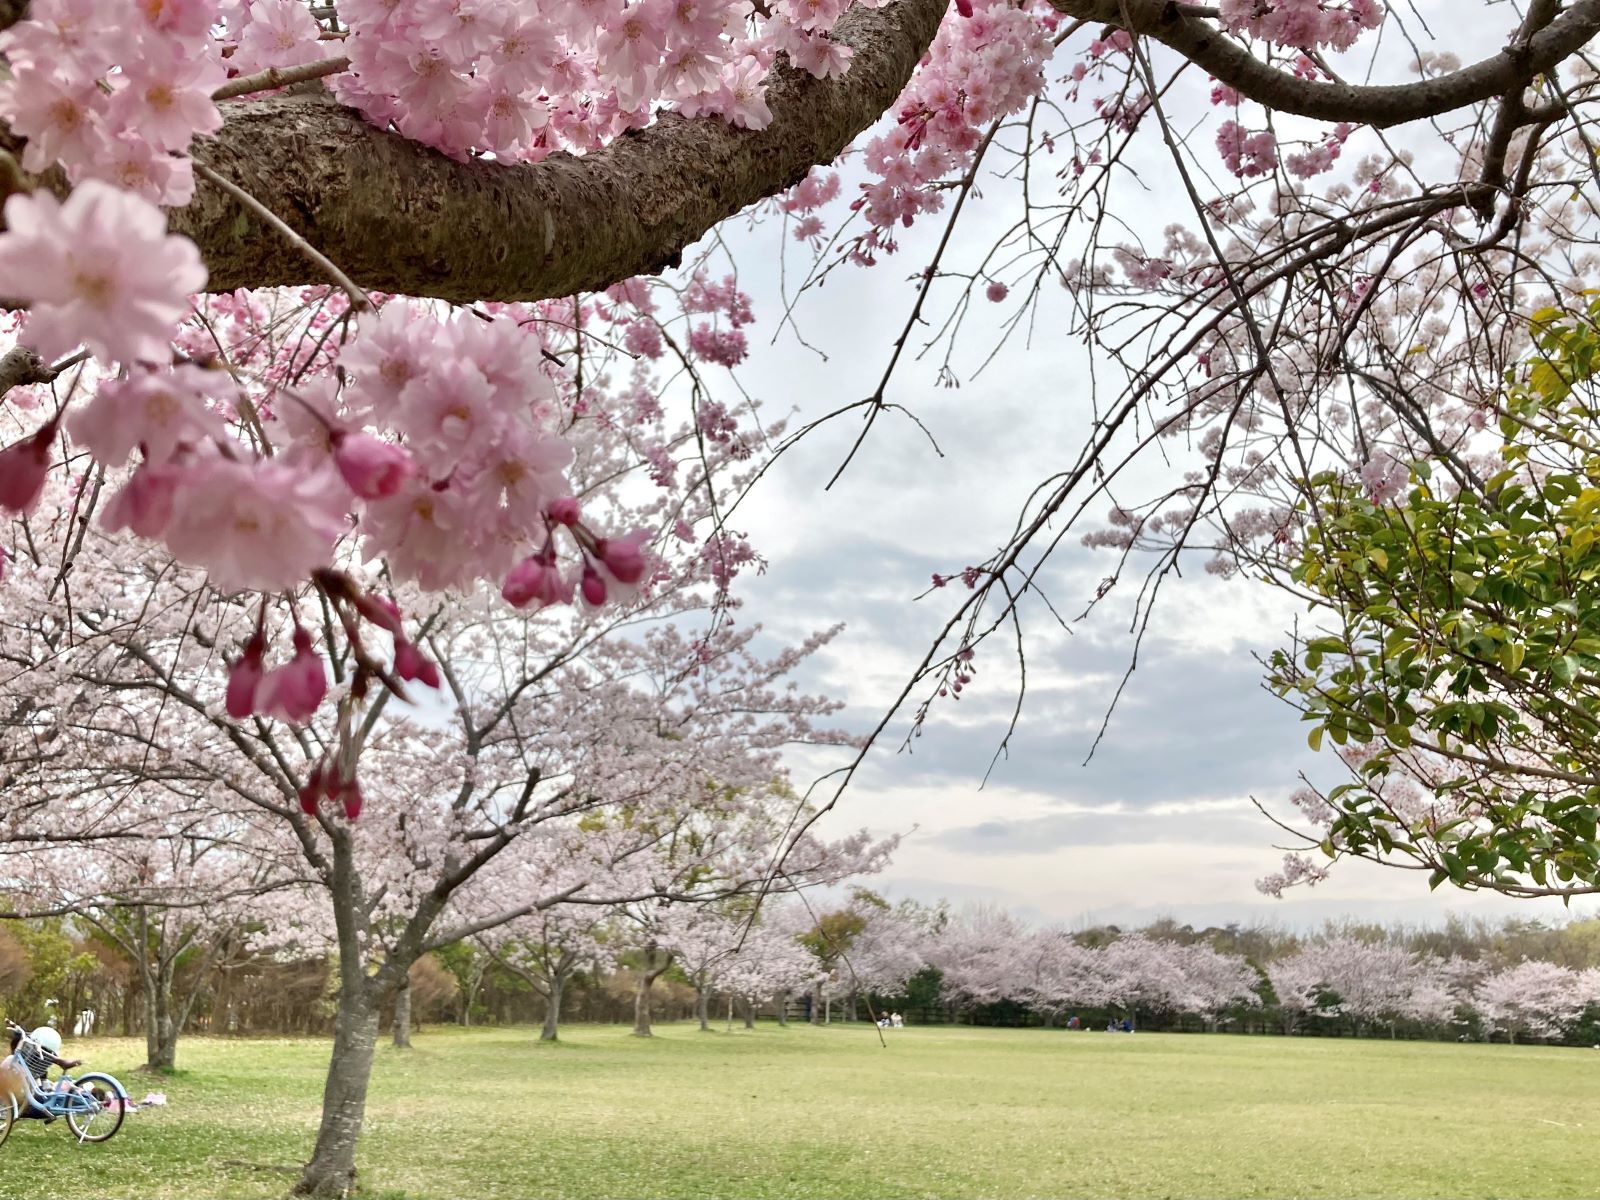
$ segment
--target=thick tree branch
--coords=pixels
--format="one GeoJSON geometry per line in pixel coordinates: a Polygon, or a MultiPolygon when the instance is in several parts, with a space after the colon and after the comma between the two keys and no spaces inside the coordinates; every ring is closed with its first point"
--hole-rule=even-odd
{"type": "Polygon", "coordinates": [[[1305,80],[1269,65],[1205,18],[1195,16],[1170,0],[1052,0],[1055,8],[1067,16],[1127,29],[1166,45],[1245,96],[1275,111],[1331,121],[1346,121],[1383,128],[1437,116],[1519,89],[1583,48],[1600,30],[1600,0],[1580,0],[1533,35],[1516,39],[1501,52],[1450,74],[1405,84],[1368,86],[1305,80]]]}
{"type": "MultiPolygon", "coordinates": [[[[324,94],[275,97],[233,107],[218,136],[196,141],[195,158],[249,192],[365,288],[455,300],[533,300],[599,289],[633,275],[663,270],[718,222],[799,181],[813,166],[830,162],[894,103],[935,34],[948,0],[896,0],[880,9],[855,8],[841,20],[835,36],[857,52],[843,79],[817,80],[782,65],[774,72],[768,96],[774,120],[765,131],[738,130],[717,119],[688,120],[670,113],[599,152],[579,158],[559,153],[536,165],[457,162],[371,125],[324,94]]],[[[232,197],[202,183],[193,204],[172,214],[171,227],[194,238],[207,262],[212,290],[321,282],[323,277],[276,230],[242,212],[232,197]]]]}

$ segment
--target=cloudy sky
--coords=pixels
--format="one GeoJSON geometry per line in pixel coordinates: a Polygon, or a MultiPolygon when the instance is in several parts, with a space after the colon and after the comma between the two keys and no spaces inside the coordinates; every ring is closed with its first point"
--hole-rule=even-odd
{"type": "MultiPolygon", "coordinates": [[[[1447,911],[1561,916],[1560,904],[1430,892],[1417,874],[1346,863],[1328,883],[1280,901],[1259,894],[1254,881],[1277,867],[1283,835],[1253,808],[1251,796],[1281,811],[1300,771],[1320,773],[1296,714],[1262,689],[1256,655],[1272,649],[1296,614],[1281,598],[1256,585],[1207,577],[1199,555],[1163,597],[1136,672],[1091,763],[1083,764],[1132,649],[1125,608],[1111,607],[1065,632],[1035,615],[1027,630],[1028,693],[1018,734],[984,783],[1016,697],[1016,664],[995,641],[980,654],[978,680],[960,703],[939,706],[912,753],[900,752],[907,722],[893,725],[843,798],[828,828],[908,832],[894,865],[880,882],[890,894],[998,902],[1040,920],[1080,923],[1173,916],[1196,923],[1235,920],[1305,926],[1338,916],[1419,922],[1441,920],[1447,911]]],[[[987,309],[957,343],[958,389],[937,385],[938,353],[903,366],[888,397],[913,408],[945,450],[940,458],[909,421],[884,416],[839,484],[823,490],[860,428],[851,415],[811,435],[764,479],[734,519],[771,562],[765,577],[746,582],[747,616],[789,640],[839,621],[848,628],[814,663],[806,682],[848,702],[852,728],[875,726],[961,598],[959,584],[918,601],[930,578],[985,559],[1006,536],[1030,488],[1075,458],[1088,425],[1088,351],[1065,335],[1063,300],[1041,309],[1031,344],[1014,343],[983,372],[973,373],[993,344],[1003,306],[987,309]]],[[[782,308],[775,232],[734,232],[730,238],[743,286],[755,295],[761,321],[743,381],[772,417],[790,410],[810,419],[872,392],[915,298],[909,275],[928,260],[930,223],[910,232],[903,253],[870,270],[844,269],[795,308],[801,332],[826,358],[776,328],[782,308]]],[[[1048,575],[1058,606],[1075,614],[1114,564],[1108,553],[1082,549],[1074,535],[1048,575]]],[[[1008,216],[1005,189],[992,186],[960,233],[958,249],[981,252],[1008,216]]],[[[1188,216],[1147,191],[1135,220],[1152,229],[1188,216]]],[[[801,783],[842,760],[817,754],[793,759],[801,783]]]]}

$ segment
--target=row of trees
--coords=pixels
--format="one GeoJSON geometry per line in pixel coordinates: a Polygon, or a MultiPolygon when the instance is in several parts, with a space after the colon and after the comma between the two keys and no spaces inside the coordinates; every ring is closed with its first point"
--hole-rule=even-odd
{"type": "MultiPolygon", "coordinates": [[[[863,1019],[893,1008],[911,1008],[921,1018],[1055,1025],[1071,1014],[1090,1020],[1132,1015],[1141,1025],[1168,1028],[1189,1018],[1208,1029],[1551,1040],[1592,1034],[1600,1003],[1600,921],[1467,923],[1415,929],[1336,924],[1308,937],[1265,928],[1192,929],[1167,920],[1138,930],[1031,928],[1003,910],[889,903],[858,887],[842,903],[820,907],[790,900],[599,907],[554,904],[533,917],[437,950],[416,962],[386,1012],[397,1045],[407,1044],[412,1021],[538,1021],[543,1039],[556,1040],[562,1020],[630,1020],[646,1036],[654,1019],[694,1017],[704,1029],[721,1014],[751,1026],[758,1016],[806,1012],[813,1021],[863,1019]]],[[[178,1026],[215,1034],[327,1031],[337,1015],[337,970],[331,956],[299,956],[241,939],[222,949],[200,944],[182,951],[173,970],[178,1026]]],[[[65,1020],[84,1007],[95,1009],[103,1031],[157,1018],[134,956],[96,922],[76,916],[0,927],[0,995],[14,1011],[43,1013],[51,1003],[65,1020]]]]}
{"type": "Polygon", "coordinates": [[[1164,921],[1144,931],[1032,929],[1001,909],[974,908],[956,914],[925,939],[925,954],[940,974],[945,1001],[978,1019],[1019,1008],[1050,1024],[1069,1011],[1138,1016],[1159,1025],[1192,1015],[1212,1029],[1227,1025],[1293,1032],[1343,1032],[1445,1037],[1563,1038],[1600,1015],[1600,921],[1580,922],[1554,929],[1514,921],[1500,927],[1453,924],[1439,930],[1392,930],[1371,926],[1333,926],[1312,937],[1234,927],[1199,932],[1164,921]]]}

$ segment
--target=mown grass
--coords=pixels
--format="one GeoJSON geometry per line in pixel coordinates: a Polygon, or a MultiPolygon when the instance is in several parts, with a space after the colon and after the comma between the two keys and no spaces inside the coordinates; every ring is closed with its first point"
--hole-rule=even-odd
{"type": "MultiPolygon", "coordinates": [[[[534,1029],[425,1030],[412,1051],[380,1050],[361,1155],[363,1195],[393,1200],[528,1200],[533,1197],[839,1197],[1579,1197],[1597,1194],[1593,1144],[1600,1125],[1600,1053],[1572,1049],[1367,1041],[915,1028],[888,1032],[885,1048],[870,1028],[762,1028],[703,1034],[691,1025],[663,1026],[654,1040],[631,1039],[623,1028],[572,1027],[558,1046],[539,1046],[534,1029]]],[[[135,1074],[140,1045],[115,1039],[74,1042],[68,1050],[122,1076],[133,1091],[165,1090],[169,1107],[132,1114],[116,1139],[103,1146],[76,1146],[64,1124],[21,1123],[0,1152],[0,1199],[14,1200],[261,1200],[285,1195],[314,1136],[327,1042],[192,1039],[180,1045],[180,1074],[155,1082],[135,1074]]]]}

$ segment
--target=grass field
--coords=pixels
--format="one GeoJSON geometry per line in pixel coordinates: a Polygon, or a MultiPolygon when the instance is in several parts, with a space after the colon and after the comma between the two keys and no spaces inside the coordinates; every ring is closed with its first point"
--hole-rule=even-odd
{"type": "MultiPolygon", "coordinates": [[[[558,1046],[539,1046],[532,1029],[424,1030],[413,1051],[380,1050],[361,1155],[363,1195],[399,1200],[529,1200],[534,1197],[1576,1197],[1596,1195],[1595,1145],[1600,1126],[1600,1055],[1588,1050],[1371,1041],[915,1028],[890,1032],[884,1049],[870,1027],[701,1032],[691,1025],[667,1026],[645,1042],[618,1028],[572,1027],[558,1046]]],[[[165,1089],[170,1107],[132,1114],[112,1143],[78,1147],[63,1123],[22,1122],[0,1153],[0,1196],[7,1200],[237,1200],[283,1196],[314,1137],[326,1042],[191,1040],[180,1045],[181,1074],[155,1083],[131,1071],[141,1056],[135,1042],[73,1041],[68,1050],[124,1077],[131,1090],[165,1089]]]]}

